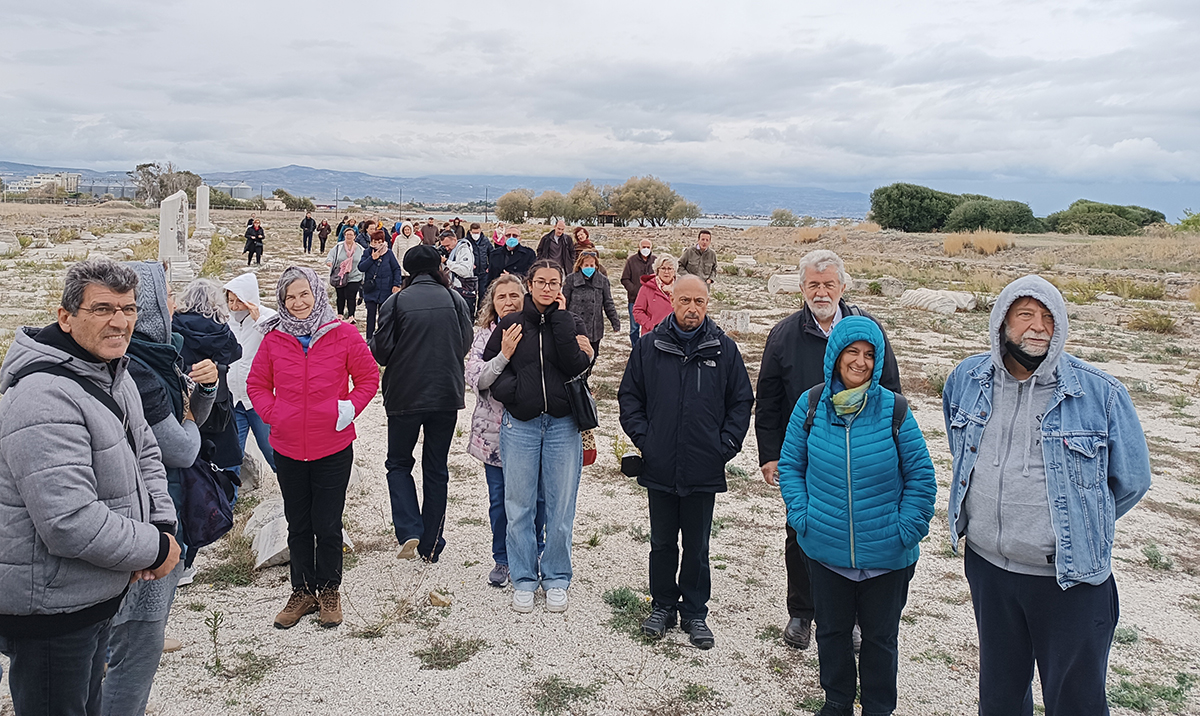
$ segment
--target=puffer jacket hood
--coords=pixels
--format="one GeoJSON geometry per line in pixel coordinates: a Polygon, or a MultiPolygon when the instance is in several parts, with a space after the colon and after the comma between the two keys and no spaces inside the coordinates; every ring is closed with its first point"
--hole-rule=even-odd
{"type": "Polygon", "coordinates": [[[170,343],[171,317],[167,302],[167,286],[164,269],[161,263],[156,261],[139,261],[124,264],[133,269],[139,278],[136,294],[136,301],[138,309],[138,316],[134,332],[152,343],[170,343]]]}
{"type": "Polygon", "coordinates": [[[1054,329],[1045,359],[1034,372],[1040,382],[1049,382],[1057,367],[1060,358],[1064,352],[1069,330],[1067,310],[1062,294],[1055,286],[1039,276],[1028,275],[1015,280],[1003,289],[993,305],[989,323],[990,349],[993,365],[1000,370],[1006,370],[1002,359],[1006,352],[1001,334],[1003,324],[1009,308],[1020,298],[1031,297],[1042,303],[1051,313],[1054,319],[1054,329]]]}
{"type": "Polygon", "coordinates": [[[242,350],[229,326],[197,313],[175,313],[172,323],[173,330],[181,334],[185,340],[180,353],[188,370],[191,366],[207,358],[219,365],[229,366],[242,356],[242,350]]]}
{"type": "Polygon", "coordinates": [[[244,303],[257,305],[261,307],[260,291],[256,274],[252,272],[246,272],[234,278],[224,285],[224,289],[233,293],[244,303]]]}
{"type": "Polygon", "coordinates": [[[880,381],[884,366],[885,342],[882,332],[874,321],[862,316],[849,316],[841,319],[834,328],[827,343],[824,361],[824,371],[825,381],[822,400],[831,400],[834,374],[838,359],[843,351],[855,341],[868,341],[874,348],[875,354],[874,367],[867,396],[868,400],[877,399],[880,389],[880,381]]]}

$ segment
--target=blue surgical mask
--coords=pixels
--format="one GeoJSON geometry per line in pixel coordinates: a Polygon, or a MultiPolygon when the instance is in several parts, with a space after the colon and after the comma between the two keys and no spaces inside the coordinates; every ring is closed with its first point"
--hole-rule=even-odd
{"type": "Polygon", "coordinates": [[[583,274],[588,278],[592,277],[596,270],[597,267],[591,266],[581,268],[583,274]]]}
{"type": "Polygon", "coordinates": [[[514,248],[519,245],[519,237],[508,237],[505,242],[506,246],[510,248],[514,248]]]}

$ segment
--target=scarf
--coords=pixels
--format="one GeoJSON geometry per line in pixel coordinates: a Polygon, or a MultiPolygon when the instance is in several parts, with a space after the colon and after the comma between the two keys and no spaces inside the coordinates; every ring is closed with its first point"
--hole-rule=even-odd
{"type": "Polygon", "coordinates": [[[328,299],[324,284],[314,271],[308,267],[291,266],[284,270],[278,282],[276,291],[278,310],[277,314],[260,323],[257,327],[264,334],[276,329],[293,336],[312,336],[313,341],[337,325],[337,317],[328,299]],[[287,287],[293,282],[300,279],[307,280],[314,299],[314,305],[308,317],[304,319],[298,319],[292,316],[285,305],[287,287]]]}
{"type": "MultiPolygon", "coordinates": [[[[870,386],[870,380],[855,388],[844,389],[832,394],[832,400],[836,414],[842,416],[857,414],[865,406],[868,390],[870,386]]],[[[833,387],[839,388],[840,384],[833,387]]]]}
{"type": "Polygon", "coordinates": [[[669,297],[673,296],[673,292],[674,282],[670,284],[664,284],[656,274],[655,280],[658,287],[663,293],[669,297]]]}

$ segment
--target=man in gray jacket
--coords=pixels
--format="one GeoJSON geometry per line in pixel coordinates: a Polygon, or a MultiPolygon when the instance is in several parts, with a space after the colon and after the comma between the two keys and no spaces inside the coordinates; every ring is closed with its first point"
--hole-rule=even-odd
{"type": "Polygon", "coordinates": [[[167,576],[179,560],[179,547],[173,537],[176,521],[158,445],[145,419],[138,390],[126,372],[126,352],[137,316],[135,295],[138,279],[134,271],[104,258],[77,263],[68,270],[56,322],[42,329],[19,330],[0,370],[0,523],[0,651],[10,658],[10,688],[16,714],[98,714],[110,622],[131,582],[167,576]]]}
{"type": "Polygon", "coordinates": [[[710,229],[702,229],[699,233],[696,245],[688,247],[683,253],[678,262],[678,272],[681,277],[686,274],[696,275],[706,282],[710,286],[714,283],[717,271],[717,256],[711,246],[712,237],[710,229]]]}

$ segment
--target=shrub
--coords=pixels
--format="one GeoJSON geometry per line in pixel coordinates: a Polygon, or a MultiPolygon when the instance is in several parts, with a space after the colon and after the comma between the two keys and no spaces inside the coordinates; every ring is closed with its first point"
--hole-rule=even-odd
{"type": "Polygon", "coordinates": [[[944,239],[943,244],[944,252],[949,256],[956,256],[962,253],[966,248],[970,247],[980,254],[989,256],[1006,249],[1011,248],[1015,245],[1010,235],[988,230],[981,230],[970,234],[962,233],[951,234],[944,239]]]}
{"type": "Polygon", "coordinates": [[[780,208],[772,211],[769,226],[780,227],[796,227],[799,223],[799,219],[791,210],[780,208]]]}
{"type": "Polygon", "coordinates": [[[739,266],[732,264],[726,264],[721,267],[722,272],[728,275],[736,276],[739,272],[739,266]]]}
{"type": "Polygon", "coordinates": [[[1092,235],[1131,235],[1137,233],[1137,229],[1165,221],[1165,214],[1142,206],[1105,204],[1084,199],[1080,199],[1070,205],[1068,209],[1048,215],[1045,220],[1046,226],[1051,230],[1061,233],[1082,233],[1092,235]]]}
{"type": "Polygon", "coordinates": [[[960,233],[947,236],[943,242],[944,253],[948,256],[957,256],[961,254],[965,248],[971,245],[970,236],[960,233]]]}
{"type": "Polygon", "coordinates": [[[1185,218],[1178,224],[1177,228],[1179,231],[1192,232],[1200,232],[1200,213],[1194,213],[1189,209],[1184,209],[1185,218]]]}
{"type": "Polygon", "coordinates": [[[824,230],[823,227],[811,226],[799,228],[794,235],[797,241],[802,244],[812,243],[819,240],[824,230]]]}
{"type": "Polygon", "coordinates": [[[1059,233],[1073,234],[1120,236],[1135,235],[1138,231],[1138,227],[1134,224],[1113,213],[1105,212],[1098,213],[1085,213],[1064,217],[1059,221],[1055,230],[1059,233]]]}
{"type": "Polygon", "coordinates": [[[969,231],[987,229],[994,231],[1024,233],[1034,233],[1044,231],[1045,227],[1033,214],[1028,205],[1022,202],[1002,200],[980,200],[976,199],[963,202],[954,208],[947,217],[943,227],[947,231],[969,231]]]}
{"type": "Polygon", "coordinates": [[[919,185],[904,183],[897,183],[876,189],[872,192],[870,219],[884,228],[897,229],[908,232],[929,232],[941,227],[955,207],[964,200],[961,196],[938,191],[919,185]]]}
{"type": "Polygon", "coordinates": [[[1114,294],[1125,299],[1163,300],[1167,291],[1164,283],[1158,282],[1140,282],[1126,278],[1114,278],[1105,281],[1105,287],[1114,294]]]}
{"type": "Polygon", "coordinates": [[[873,281],[868,284],[867,290],[869,295],[878,296],[883,295],[882,284],[878,281],[873,281]]]}
{"type": "Polygon", "coordinates": [[[1149,309],[1145,309],[1136,313],[1130,320],[1127,327],[1132,330],[1146,331],[1165,334],[1175,333],[1177,321],[1168,314],[1149,309]]]}

